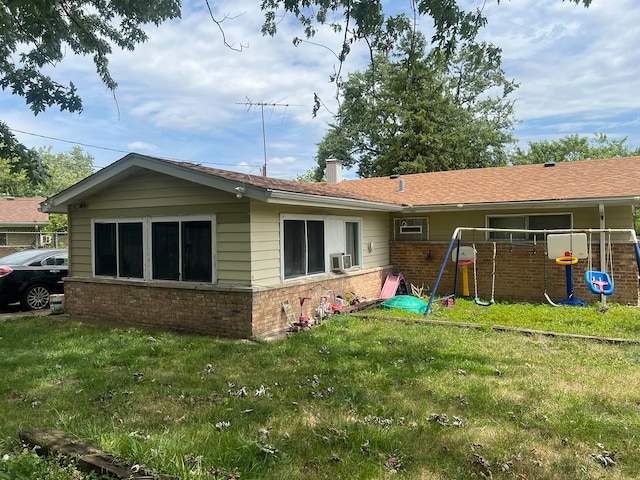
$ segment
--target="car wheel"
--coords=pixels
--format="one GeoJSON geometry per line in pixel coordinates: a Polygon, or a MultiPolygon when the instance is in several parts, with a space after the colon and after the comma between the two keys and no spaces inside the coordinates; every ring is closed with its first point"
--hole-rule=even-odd
{"type": "Polygon", "coordinates": [[[22,302],[23,308],[31,310],[38,310],[46,308],[49,304],[50,296],[50,291],[46,286],[40,285],[33,285],[28,288],[23,295],[22,302]]]}

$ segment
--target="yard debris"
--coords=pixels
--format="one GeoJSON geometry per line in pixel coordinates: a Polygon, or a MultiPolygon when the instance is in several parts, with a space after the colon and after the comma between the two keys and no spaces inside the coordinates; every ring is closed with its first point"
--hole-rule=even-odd
{"type": "Polygon", "coordinates": [[[428,418],[428,422],[435,422],[443,426],[448,426],[463,427],[465,423],[464,420],[456,416],[454,416],[451,422],[447,414],[442,414],[432,413],[428,418]]]}
{"type": "Polygon", "coordinates": [[[25,444],[31,447],[39,455],[58,455],[63,458],[76,460],[78,467],[85,472],[97,472],[110,478],[125,479],[148,479],[152,478],[160,480],[179,480],[175,477],[171,477],[152,471],[147,471],[144,465],[136,463],[127,466],[122,460],[104,451],[83,442],[78,438],[56,429],[34,429],[21,432],[20,437],[25,444]]]}
{"type": "Polygon", "coordinates": [[[388,428],[396,421],[392,418],[386,418],[375,416],[367,415],[362,419],[362,423],[378,425],[384,428],[388,428]]]}
{"type": "Polygon", "coordinates": [[[213,366],[211,364],[207,364],[204,368],[205,373],[209,374],[213,373],[213,366]]]}
{"type": "Polygon", "coordinates": [[[324,354],[328,354],[330,353],[327,347],[326,346],[322,346],[319,350],[319,352],[317,353],[324,354]]]}
{"type": "Polygon", "coordinates": [[[279,453],[278,449],[274,446],[270,444],[263,444],[257,443],[257,444],[261,451],[267,455],[272,456],[277,456],[279,453]]]}
{"type": "Polygon", "coordinates": [[[244,386],[239,389],[240,390],[235,391],[229,390],[228,391],[229,396],[234,397],[239,397],[241,398],[248,397],[248,393],[247,388],[244,386]]]}
{"type": "Polygon", "coordinates": [[[493,479],[492,470],[492,465],[485,458],[478,454],[474,454],[474,458],[472,464],[477,471],[478,475],[482,478],[487,479],[493,479]]]}
{"type": "Polygon", "coordinates": [[[318,391],[312,391],[311,393],[312,397],[317,398],[322,398],[330,395],[334,392],[334,388],[333,387],[329,387],[325,389],[318,391]]]}
{"type": "Polygon", "coordinates": [[[263,396],[264,396],[267,394],[267,390],[269,390],[269,388],[264,386],[265,385],[261,385],[259,389],[255,391],[254,396],[258,397],[263,396]]]}
{"type": "Polygon", "coordinates": [[[361,452],[365,455],[369,455],[370,451],[370,441],[367,439],[363,444],[361,447],[361,452]]]}
{"type": "Polygon", "coordinates": [[[610,451],[606,450],[603,444],[599,443],[596,445],[600,449],[600,453],[590,453],[589,456],[590,458],[600,464],[603,468],[607,468],[615,466],[617,464],[616,461],[618,454],[618,452],[614,450],[610,451]]]}
{"type": "Polygon", "coordinates": [[[218,431],[222,431],[222,430],[230,428],[231,425],[229,421],[223,421],[215,423],[215,426],[218,431]]]}
{"type": "Polygon", "coordinates": [[[137,372],[133,374],[134,381],[135,380],[139,382],[141,382],[142,381],[144,377],[144,373],[140,372],[137,372]]]}
{"type": "Polygon", "coordinates": [[[402,462],[402,458],[394,455],[390,455],[386,457],[383,466],[392,474],[394,474],[401,470],[403,466],[402,462]]]}

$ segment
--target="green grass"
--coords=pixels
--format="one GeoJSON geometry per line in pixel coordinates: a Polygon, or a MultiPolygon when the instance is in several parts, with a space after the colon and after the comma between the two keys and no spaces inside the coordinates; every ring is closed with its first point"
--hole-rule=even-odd
{"type": "Polygon", "coordinates": [[[432,312],[426,316],[395,310],[378,309],[365,311],[360,315],[383,317],[389,316],[412,319],[420,319],[479,324],[486,327],[495,325],[543,331],[581,335],[640,340],[640,309],[608,303],[604,307],[599,303],[585,307],[556,307],[546,304],[529,304],[499,303],[489,306],[478,306],[471,300],[457,298],[453,308],[443,307],[437,302],[433,304],[432,312]]]}
{"type": "MultiPolygon", "coordinates": [[[[311,330],[274,342],[239,342],[203,337],[103,328],[64,320],[60,317],[24,318],[0,323],[0,478],[20,478],[7,473],[21,459],[26,464],[17,435],[24,429],[55,427],[77,436],[132,463],[184,479],[381,478],[464,479],[490,477],[497,479],[635,479],[640,468],[640,346],[578,340],[360,318],[338,315],[311,330]]],[[[560,315],[574,316],[573,309],[536,306],[500,305],[485,308],[458,301],[453,309],[434,309],[433,319],[504,325],[512,317],[515,325],[546,330],[563,324],[560,315]]],[[[572,317],[576,333],[633,338],[640,322],[636,309],[612,306],[606,314],[579,309],[599,327],[591,331],[572,317]],[[614,314],[620,321],[603,321],[614,314]]],[[[26,475],[22,478],[78,478],[69,476],[26,475]]]]}

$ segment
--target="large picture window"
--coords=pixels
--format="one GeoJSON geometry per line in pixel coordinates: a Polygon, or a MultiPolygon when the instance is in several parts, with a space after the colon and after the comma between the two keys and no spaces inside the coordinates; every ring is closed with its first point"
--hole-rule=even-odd
{"type": "Polygon", "coordinates": [[[340,254],[347,254],[351,256],[351,266],[356,267],[361,266],[362,262],[361,220],[357,218],[330,216],[305,217],[294,215],[283,215],[281,224],[282,230],[282,249],[281,256],[282,260],[283,278],[290,279],[312,275],[325,273],[330,270],[329,260],[331,255],[340,254]]]}
{"type": "Polygon", "coordinates": [[[194,282],[214,282],[213,264],[214,248],[213,243],[214,219],[210,217],[205,219],[189,217],[179,218],[148,218],[129,220],[94,220],[93,225],[93,254],[95,275],[122,278],[194,282]]]}

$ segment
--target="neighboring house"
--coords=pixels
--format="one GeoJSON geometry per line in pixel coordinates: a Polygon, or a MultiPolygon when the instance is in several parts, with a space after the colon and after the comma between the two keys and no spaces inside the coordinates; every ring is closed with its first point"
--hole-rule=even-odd
{"type": "MultiPolygon", "coordinates": [[[[45,212],[69,214],[70,274],[65,283],[65,310],[69,313],[172,329],[241,338],[280,332],[289,325],[282,305],[285,299],[293,306],[296,317],[301,313],[299,297],[310,297],[301,310],[309,316],[324,292],[332,289],[337,295],[354,292],[369,299],[377,298],[388,272],[402,272],[410,284],[433,285],[456,226],[548,229],[563,228],[632,228],[634,206],[640,202],[640,157],[455,171],[343,181],[339,162],[328,161],[327,183],[305,183],[244,174],[134,154],[130,154],[41,204],[45,212]]],[[[564,269],[545,259],[543,238],[480,233],[462,241],[477,248],[477,282],[480,295],[488,296],[491,288],[491,251],[496,243],[496,298],[544,302],[543,292],[560,299],[564,294],[564,269]]],[[[619,234],[602,246],[611,248],[617,289],[611,301],[638,305],[638,278],[633,246],[619,234]]],[[[454,264],[448,261],[442,283],[453,289],[454,264]]],[[[576,294],[599,300],[576,281],[576,294]]],[[[593,259],[599,259],[600,235],[593,239],[593,259]]],[[[574,267],[577,280],[587,267],[586,259],[574,267]]]]}
{"type": "Polygon", "coordinates": [[[0,256],[7,255],[20,248],[36,248],[42,244],[42,238],[38,232],[44,227],[48,225],[48,214],[39,211],[40,205],[45,199],[43,198],[27,198],[7,196],[0,196],[0,256]]]}

